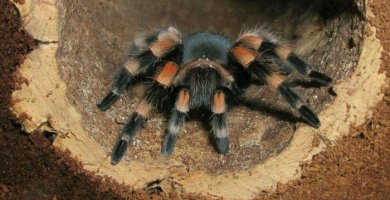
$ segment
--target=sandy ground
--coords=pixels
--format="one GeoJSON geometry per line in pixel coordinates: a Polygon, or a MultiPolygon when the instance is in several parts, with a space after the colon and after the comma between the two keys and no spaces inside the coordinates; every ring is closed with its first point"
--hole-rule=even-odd
{"type": "MultiPolygon", "coordinates": [[[[9,100],[12,92],[22,80],[18,79],[14,73],[26,54],[39,44],[20,27],[20,17],[15,7],[7,0],[0,0],[0,99],[0,199],[120,199],[124,197],[131,199],[164,199],[164,195],[157,193],[149,195],[144,191],[136,191],[105,178],[95,177],[81,169],[79,163],[69,157],[67,152],[59,152],[50,145],[50,134],[34,134],[27,136],[23,132],[8,108],[12,104],[9,100]]],[[[352,128],[350,135],[344,138],[337,144],[314,158],[312,162],[303,166],[303,175],[301,179],[279,186],[276,192],[259,194],[258,199],[390,199],[390,88],[384,89],[385,97],[377,106],[371,119],[367,119],[366,123],[352,128]]],[[[390,4],[385,0],[377,0],[372,6],[377,18],[368,21],[378,28],[378,36],[385,49],[382,59],[382,70],[387,72],[387,77],[390,77],[390,28],[389,16],[390,4]]],[[[201,197],[191,194],[183,194],[184,198],[200,199],[201,197]]]]}

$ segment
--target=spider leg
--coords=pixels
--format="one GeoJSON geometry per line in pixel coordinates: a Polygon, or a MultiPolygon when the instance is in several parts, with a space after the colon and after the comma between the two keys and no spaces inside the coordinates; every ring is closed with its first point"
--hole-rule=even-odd
{"type": "Polygon", "coordinates": [[[130,141],[132,141],[137,132],[139,131],[144,124],[151,110],[152,107],[144,98],[139,104],[136,109],[134,113],[131,116],[129,121],[122,127],[121,132],[121,136],[114,146],[112,151],[111,158],[111,164],[116,165],[123,157],[130,141]]]}
{"type": "Polygon", "coordinates": [[[226,101],[229,99],[229,95],[230,93],[228,89],[217,89],[214,93],[211,109],[213,114],[212,113],[211,120],[211,125],[215,142],[215,146],[217,150],[220,154],[227,154],[229,150],[228,130],[227,129],[226,115],[228,108],[228,104],[230,104],[226,101]]]}
{"type": "Polygon", "coordinates": [[[261,80],[265,82],[269,85],[275,90],[279,92],[289,105],[295,109],[299,112],[303,120],[309,124],[314,127],[320,127],[320,122],[318,118],[314,112],[307,106],[303,102],[300,97],[285,84],[285,75],[275,63],[266,62],[262,62],[256,59],[256,53],[251,50],[241,46],[237,46],[232,49],[232,55],[240,65],[256,78],[261,80]]]}
{"type": "Polygon", "coordinates": [[[297,69],[298,72],[304,75],[308,76],[313,80],[325,86],[330,84],[332,83],[332,79],[326,75],[320,72],[310,69],[304,61],[300,59],[297,55],[291,52],[288,56],[287,59],[290,64],[296,69],[297,69]]]}
{"type": "Polygon", "coordinates": [[[176,143],[177,137],[181,128],[184,124],[186,120],[189,109],[190,94],[187,88],[182,88],[179,92],[176,100],[175,107],[172,111],[169,122],[169,125],[166,131],[166,132],[162,146],[162,152],[163,156],[168,156],[172,154],[174,148],[176,143]]]}
{"type": "Polygon", "coordinates": [[[156,75],[150,87],[147,88],[145,95],[143,99],[136,108],[134,113],[131,115],[130,119],[122,128],[120,135],[120,137],[114,146],[112,152],[111,159],[111,163],[114,165],[118,163],[122,159],[130,141],[132,141],[137,132],[141,129],[142,125],[145,123],[153,108],[157,107],[167,102],[168,98],[170,94],[170,87],[174,77],[176,74],[179,68],[177,64],[170,61],[165,63],[161,70],[156,75]]]}
{"type": "Polygon", "coordinates": [[[294,108],[297,109],[301,116],[304,121],[305,121],[312,126],[317,128],[320,126],[320,122],[317,116],[312,110],[311,108],[304,104],[304,103],[300,97],[286,85],[282,83],[280,83],[280,84],[277,88],[277,89],[285,100],[294,108]]]}
{"type": "Polygon", "coordinates": [[[271,34],[261,30],[256,30],[252,31],[249,31],[241,35],[236,44],[237,46],[241,45],[256,51],[262,55],[262,57],[272,57],[277,64],[281,67],[281,70],[288,74],[292,72],[295,69],[301,74],[309,77],[313,80],[324,86],[332,83],[332,79],[324,74],[317,71],[312,70],[307,64],[294,53],[291,48],[276,39],[276,37],[271,34]]]}
{"type": "Polygon", "coordinates": [[[113,103],[117,100],[120,94],[125,90],[127,86],[130,83],[132,75],[124,68],[123,67],[120,71],[118,76],[114,83],[112,90],[105,96],[101,102],[97,104],[98,108],[102,111],[105,111],[111,107],[113,103]]]}
{"type": "Polygon", "coordinates": [[[119,96],[127,87],[130,84],[132,77],[139,75],[144,75],[153,70],[149,70],[157,61],[173,52],[177,46],[181,43],[180,32],[172,27],[170,27],[166,30],[160,31],[159,33],[147,35],[143,35],[135,39],[133,48],[130,53],[130,58],[126,62],[120,72],[115,82],[114,82],[112,90],[105,96],[101,102],[97,104],[98,108],[103,111],[109,109],[119,96]]]}

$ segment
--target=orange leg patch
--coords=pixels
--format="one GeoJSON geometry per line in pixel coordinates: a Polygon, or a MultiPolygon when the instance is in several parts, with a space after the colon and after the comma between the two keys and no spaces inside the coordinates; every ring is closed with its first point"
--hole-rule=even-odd
{"type": "MultiPolygon", "coordinates": [[[[174,33],[169,33],[169,29],[168,32],[160,33],[158,36],[158,40],[161,41],[170,41],[175,44],[177,44],[181,42],[181,40],[178,35],[177,35],[174,33]]],[[[172,29],[171,31],[173,31],[172,29]]]]}
{"type": "Polygon", "coordinates": [[[137,60],[133,59],[129,59],[124,65],[125,68],[129,71],[131,75],[136,75],[139,68],[139,62],[137,60]]]}
{"type": "Polygon", "coordinates": [[[275,89],[279,87],[278,86],[284,81],[284,76],[276,73],[275,73],[273,74],[272,74],[268,76],[267,76],[266,80],[269,85],[273,88],[275,89]]]}
{"type": "Polygon", "coordinates": [[[156,57],[161,57],[172,50],[172,49],[175,44],[173,41],[169,40],[161,40],[154,42],[149,48],[156,57]]]}
{"type": "Polygon", "coordinates": [[[232,49],[232,53],[236,59],[238,63],[245,67],[245,68],[249,66],[255,59],[255,57],[249,50],[245,48],[240,46],[237,46],[232,49]]]}
{"type": "Polygon", "coordinates": [[[145,118],[147,118],[149,115],[152,108],[152,107],[144,98],[137,106],[135,110],[136,112],[145,118]]]}
{"type": "Polygon", "coordinates": [[[169,62],[165,64],[163,68],[155,78],[155,80],[165,87],[169,87],[171,84],[178,70],[178,66],[176,63],[172,62],[169,62]]]}
{"type": "Polygon", "coordinates": [[[180,90],[177,101],[176,102],[176,110],[180,112],[187,113],[189,110],[189,105],[190,95],[187,89],[183,89],[181,90],[180,90]]]}
{"type": "Polygon", "coordinates": [[[227,110],[227,108],[225,100],[225,95],[222,91],[219,91],[215,92],[213,99],[212,112],[216,114],[218,114],[225,113],[227,110]]]}
{"type": "Polygon", "coordinates": [[[263,41],[263,39],[256,35],[246,35],[242,37],[241,37],[239,41],[241,43],[246,46],[255,50],[258,50],[260,47],[263,41]]]}
{"type": "Polygon", "coordinates": [[[276,49],[277,53],[281,59],[286,60],[291,52],[291,49],[289,47],[283,46],[281,46],[276,49]]]}

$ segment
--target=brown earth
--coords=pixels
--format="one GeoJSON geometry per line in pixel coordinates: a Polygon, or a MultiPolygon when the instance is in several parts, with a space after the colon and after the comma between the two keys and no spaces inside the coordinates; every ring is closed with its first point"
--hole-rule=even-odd
{"type": "MultiPolygon", "coordinates": [[[[67,152],[59,152],[50,145],[50,133],[27,136],[23,132],[8,108],[12,104],[9,100],[13,90],[17,88],[18,83],[24,81],[18,79],[14,73],[26,54],[39,44],[23,30],[17,9],[7,0],[0,0],[0,7],[0,97],[0,199],[120,199],[124,197],[131,199],[161,199],[165,197],[158,194],[148,195],[144,190],[136,191],[105,178],[99,178],[81,169],[80,163],[70,158],[67,152]]],[[[344,138],[335,146],[329,148],[324,152],[315,157],[311,163],[303,165],[303,174],[301,179],[279,186],[276,192],[259,194],[258,199],[390,199],[390,87],[384,90],[385,95],[384,100],[377,105],[371,118],[365,124],[352,128],[350,136],[344,138]]],[[[378,28],[377,34],[383,45],[385,50],[383,55],[382,70],[387,72],[387,77],[390,77],[390,33],[390,17],[387,11],[390,10],[390,5],[384,0],[377,0],[372,5],[376,19],[369,19],[370,23],[378,28]]],[[[202,198],[192,194],[184,194],[183,198],[202,198]]]]}

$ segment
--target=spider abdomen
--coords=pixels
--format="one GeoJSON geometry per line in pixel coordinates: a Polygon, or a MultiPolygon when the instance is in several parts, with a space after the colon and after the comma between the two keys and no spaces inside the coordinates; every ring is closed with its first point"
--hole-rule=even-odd
{"type": "Polygon", "coordinates": [[[182,63],[185,64],[194,60],[199,59],[209,59],[219,63],[225,67],[228,63],[228,57],[229,51],[232,45],[230,41],[225,37],[221,35],[215,33],[207,32],[198,32],[188,36],[183,39],[183,57],[182,63]]]}

